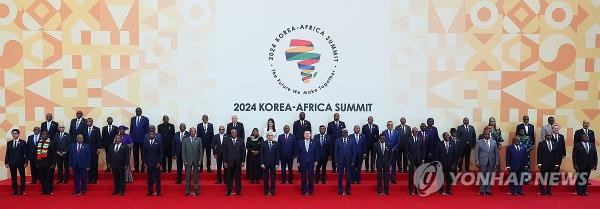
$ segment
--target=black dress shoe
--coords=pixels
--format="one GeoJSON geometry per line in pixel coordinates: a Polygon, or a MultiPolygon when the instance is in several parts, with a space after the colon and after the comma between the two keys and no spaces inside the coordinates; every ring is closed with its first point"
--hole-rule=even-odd
{"type": "Polygon", "coordinates": [[[175,184],[182,184],[182,182],[180,181],[176,181],[175,184]]]}
{"type": "Polygon", "coordinates": [[[280,185],[281,184],[286,184],[286,181],[281,181],[280,185]]]}
{"type": "Polygon", "coordinates": [[[552,193],[551,192],[547,192],[546,195],[551,196],[552,196],[552,193]]]}
{"type": "Polygon", "coordinates": [[[155,194],[157,195],[155,196],[162,196],[160,192],[159,192],[155,194]]]}
{"type": "Polygon", "coordinates": [[[216,184],[221,184],[223,182],[221,181],[216,181],[215,185],[216,184]]]}
{"type": "Polygon", "coordinates": [[[264,196],[268,196],[270,194],[266,192],[263,193],[264,196]]]}
{"type": "Polygon", "coordinates": [[[238,196],[242,196],[241,192],[239,192],[235,194],[238,196]]]}
{"type": "Polygon", "coordinates": [[[446,194],[449,195],[453,195],[453,193],[449,191],[447,191],[446,194]]]}
{"type": "MultiPolygon", "coordinates": [[[[72,195],[80,195],[82,193],[78,192],[73,192],[72,195]]],[[[43,193],[42,192],[42,194],[43,194],[43,193]]]]}
{"type": "Polygon", "coordinates": [[[584,192],[583,191],[582,196],[588,196],[590,195],[586,192],[584,192]]]}
{"type": "Polygon", "coordinates": [[[339,194],[340,196],[344,194],[340,192],[338,192],[338,196],[339,194]]]}
{"type": "Polygon", "coordinates": [[[226,192],[225,195],[226,196],[230,196],[232,194],[230,192],[226,192]]]}
{"type": "Polygon", "coordinates": [[[152,196],[154,194],[152,192],[148,192],[147,195],[148,196],[152,196]]]}
{"type": "Polygon", "coordinates": [[[19,195],[24,195],[24,192],[22,191],[17,194],[19,195]]]}
{"type": "Polygon", "coordinates": [[[480,196],[484,196],[486,194],[484,192],[480,192],[479,194],[480,196]]]}
{"type": "Polygon", "coordinates": [[[490,192],[486,192],[486,195],[490,195],[491,197],[492,193],[490,192]]]}
{"type": "Polygon", "coordinates": [[[294,182],[292,181],[288,181],[289,184],[294,184],[294,182]]]}
{"type": "Polygon", "coordinates": [[[114,196],[120,193],[116,192],[113,192],[112,195],[114,196]]]}
{"type": "Polygon", "coordinates": [[[10,195],[14,196],[18,195],[18,192],[14,192],[10,195]]]}
{"type": "Polygon", "coordinates": [[[124,196],[126,194],[124,193],[119,193],[120,196],[124,196]]]}
{"type": "Polygon", "coordinates": [[[389,181],[393,184],[397,184],[398,183],[394,180],[395,181],[389,181]]]}
{"type": "Polygon", "coordinates": [[[214,171],[210,170],[206,171],[209,173],[214,173],[214,171]]]}

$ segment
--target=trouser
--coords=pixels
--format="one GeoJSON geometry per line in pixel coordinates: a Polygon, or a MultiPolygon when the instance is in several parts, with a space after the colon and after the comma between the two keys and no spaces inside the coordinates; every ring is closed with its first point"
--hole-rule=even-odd
{"type": "Polygon", "coordinates": [[[25,176],[25,169],[24,165],[20,165],[16,166],[10,165],[9,168],[11,177],[11,181],[13,193],[23,193],[25,190],[26,177],[25,176]],[[20,185],[17,185],[17,171],[20,175],[20,182],[19,180],[20,185]]]}
{"type": "MultiPolygon", "coordinates": [[[[331,160],[332,163],[331,164],[332,172],[337,172],[337,168],[338,164],[337,166],[338,163],[336,159],[334,148],[335,146],[332,145],[330,150],[331,160]]],[[[335,144],[335,141],[334,142],[335,144]]]]}
{"type": "Polygon", "coordinates": [[[509,189],[512,194],[521,193],[522,193],[522,188],[523,182],[522,177],[523,179],[522,171],[511,171],[508,178],[513,180],[509,181],[509,189]],[[514,178],[512,178],[509,176],[514,176],[514,178]]]}
{"type": "Polygon", "coordinates": [[[327,156],[317,160],[316,170],[315,175],[315,181],[319,181],[319,180],[323,183],[327,182],[326,181],[326,167],[328,160],[327,156]]]}
{"type": "Polygon", "coordinates": [[[281,180],[282,182],[286,182],[287,181],[289,183],[293,182],[293,159],[287,159],[285,160],[281,160],[281,180]]]}
{"type": "MultiPolygon", "coordinates": [[[[141,160],[143,161],[142,152],[142,150],[141,152],[143,146],[142,142],[134,142],[133,145],[133,151],[134,167],[135,171],[140,171],[140,158],[142,158],[141,160]]],[[[141,169],[143,172],[145,169],[145,167],[143,163],[142,162],[141,169]]]]}
{"type": "Polygon", "coordinates": [[[87,181],[95,183],[98,181],[98,155],[95,151],[91,151],[90,166],[89,172],[88,174],[89,180],[87,181]]]}
{"type": "Polygon", "coordinates": [[[271,166],[265,166],[265,168],[263,171],[264,189],[264,193],[268,193],[275,194],[276,173],[276,170],[274,165],[269,165],[271,166]]]}
{"type": "Polygon", "coordinates": [[[301,191],[303,194],[307,193],[311,193],[311,195],[314,191],[314,180],[315,182],[314,175],[314,163],[312,162],[307,162],[305,166],[301,166],[300,168],[301,176],[301,191]]]}
{"type": "Polygon", "coordinates": [[[110,158],[109,160],[109,155],[107,153],[109,149],[110,151],[110,145],[112,144],[108,144],[108,145],[103,146],[103,148],[105,152],[105,162],[106,170],[112,170],[109,168],[109,164],[110,158]]]}
{"type": "Polygon", "coordinates": [[[163,146],[164,153],[164,157],[162,160],[161,164],[162,172],[167,172],[165,171],[171,172],[172,170],[172,157],[173,159],[172,150],[172,144],[165,143],[163,146]]]}
{"type": "Polygon", "coordinates": [[[378,194],[382,193],[382,189],[383,189],[383,193],[388,194],[389,194],[389,178],[390,166],[388,165],[389,166],[384,166],[377,168],[377,194],[378,194]]]}
{"type": "Polygon", "coordinates": [[[239,165],[235,165],[231,166],[230,164],[231,167],[226,168],[225,171],[225,179],[227,186],[227,193],[231,193],[232,191],[233,183],[235,182],[236,189],[236,193],[239,194],[241,193],[241,166],[239,165]]]}
{"type": "Polygon", "coordinates": [[[453,183],[452,174],[455,172],[451,170],[445,170],[444,172],[443,170],[444,180],[443,184],[440,188],[439,193],[445,192],[446,193],[451,193],[451,188],[453,183]]]}
{"type": "Polygon", "coordinates": [[[592,169],[588,169],[584,170],[580,170],[577,172],[577,176],[576,183],[575,185],[577,194],[587,193],[587,183],[588,183],[591,170],[592,169]]]}
{"type": "Polygon", "coordinates": [[[42,185],[42,193],[48,194],[52,193],[53,189],[53,175],[54,169],[50,167],[42,166],[43,167],[39,167],[39,178],[40,182],[42,185]]]}
{"type": "Polygon", "coordinates": [[[392,158],[390,163],[391,163],[390,180],[390,181],[395,182],[396,182],[397,167],[397,163],[398,151],[393,149],[391,158],[392,158]]]}
{"type": "Polygon", "coordinates": [[[547,194],[551,192],[551,185],[554,184],[554,181],[553,181],[555,173],[553,169],[548,169],[542,168],[540,171],[541,176],[539,184],[541,194],[547,194]]]}
{"type": "Polygon", "coordinates": [[[193,189],[194,193],[198,194],[199,192],[199,175],[198,164],[196,163],[188,163],[185,165],[186,173],[186,181],[185,192],[190,194],[191,190],[191,183],[193,177],[193,184],[194,182],[193,189]]]}
{"type": "Polygon", "coordinates": [[[218,182],[222,182],[223,181],[222,174],[222,168],[223,164],[222,159],[220,156],[217,156],[216,162],[217,176],[217,180],[218,182]]]}
{"type": "Polygon", "coordinates": [[[373,146],[375,142],[368,142],[367,146],[367,150],[365,160],[364,158],[365,171],[375,171],[374,162],[375,164],[375,151],[373,148],[373,146]]]}
{"type": "Polygon", "coordinates": [[[480,188],[480,192],[491,192],[490,184],[491,184],[492,177],[494,170],[495,166],[493,164],[489,163],[485,165],[480,165],[480,171],[479,173],[481,181],[480,188]]]}
{"type": "Polygon", "coordinates": [[[414,173],[416,168],[420,166],[420,162],[414,162],[417,164],[412,164],[409,166],[408,167],[408,189],[409,195],[413,194],[413,192],[416,193],[418,193],[418,191],[414,182],[414,173]]]}
{"type": "Polygon", "coordinates": [[[459,155],[458,168],[462,170],[464,167],[464,171],[470,171],[470,163],[471,147],[467,145],[464,146],[466,147],[462,147],[459,153],[459,155]],[[463,164],[464,161],[464,166],[463,164]]]}
{"type": "Polygon", "coordinates": [[[33,157],[33,158],[29,160],[29,164],[31,179],[31,183],[36,183],[38,180],[39,174],[38,170],[39,170],[36,166],[36,161],[37,161],[35,157],[33,157]]]}
{"type": "Polygon", "coordinates": [[[74,166],[73,170],[74,176],[74,192],[77,193],[83,192],[87,192],[87,181],[88,173],[86,168],[75,168],[74,166]]]}
{"type": "Polygon", "coordinates": [[[58,172],[58,180],[62,182],[67,182],[69,178],[69,164],[68,166],[69,160],[69,156],[68,154],[62,155],[64,156],[57,155],[57,161],[56,165],[58,172]]]}
{"type": "Polygon", "coordinates": [[[401,171],[406,172],[407,170],[408,165],[408,161],[404,155],[406,153],[405,149],[398,149],[397,154],[397,158],[396,158],[397,163],[398,171],[401,171]]]}
{"type": "Polygon", "coordinates": [[[182,181],[183,167],[183,163],[181,154],[180,152],[177,156],[176,163],[176,167],[177,173],[176,182],[180,182],[182,181]]]}
{"type": "Polygon", "coordinates": [[[345,174],[346,181],[345,192],[348,193],[350,193],[350,187],[352,175],[351,174],[351,163],[349,162],[342,162],[337,164],[339,169],[338,172],[338,193],[342,193],[343,191],[343,187],[342,182],[343,184],[344,172],[346,175],[345,174]]]}
{"type": "Polygon", "coordinates": [[[205,159],[206,163],[203,163],[202,157],[201,155],[200,168],[201,173],[203,170],[203,166],[206,165],[206,169],[207,171],[211,171],[211,163],[212,153],[211,155],[212,149],[210,144],[203,144],[203,147],[205,155],[205,159]]]}
{"type": "MultiPolygon", "coordinates": [[[[360,177],[361,171],[363,160],[362,155],[358,157],[357,157],[355,161],[355,164],[352,169],[352,180],[353,182],[357,182],[361,181],[361,175],[360,177]]],[[[365,164],[367,164],[366,161],[365,164]]]]}
{"type": "Polygon", "coordinates": [[[114,193],[124,194],[125,192],[125,168],[121,167],[122,168],[112,168],[112,172],[114,185],[114,193]]]}
{"type": "Polygon", "coordinates": [[[153,193],[153,188],[155,184],[156,186],[156,190],[158,194],[161,192],[161,186],[160,169],[155,166],[149,166],[148,169],[148,182],[147,180],[148,193],[153,193]]]}

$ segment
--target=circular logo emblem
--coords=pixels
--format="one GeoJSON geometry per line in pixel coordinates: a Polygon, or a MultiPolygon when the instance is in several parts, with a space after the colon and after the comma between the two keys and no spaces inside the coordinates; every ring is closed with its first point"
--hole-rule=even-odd
{"type": "Polygon", "coordinates": [[[436,161],[429,163],[424,163],[417,168],[414,173],[414,177],[413,182],[417,189],[418,194],[421,196],[427,196],[437,191],[441,188],[444,181],[443,170],[441,163],[436,161]]]}
{"type": "Polygon", "coordinates": [[[268,52],[268,61],[270,70],[273,77],[278,86],[291,93],[306,95],[316,93],[326,88],[332,81],[336,73],[339,61],[339,52],[334,39],[328,31],[318,26],[312,25],[296,25],[284,29],[275,36],[268,52]]]}

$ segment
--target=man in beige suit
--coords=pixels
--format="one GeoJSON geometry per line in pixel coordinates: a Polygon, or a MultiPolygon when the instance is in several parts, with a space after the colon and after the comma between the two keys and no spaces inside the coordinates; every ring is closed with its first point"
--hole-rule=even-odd
{"type": "Polygon", "coordinates": [[[201,138],[197,136],[197,132],[196,128],[190,128],[190,136],[183,139],[181,153],[182,160],[185,166],[186,180],[186,186],[185,188],[186,192],[186,196],[193,195],[199,195],[199,167],[200,160],[203,155],[202,143],[201,138]],[[190,190],[191,184],[191,180],[192,174],[194,179],[194,191],[192,194],[190,190]]]}

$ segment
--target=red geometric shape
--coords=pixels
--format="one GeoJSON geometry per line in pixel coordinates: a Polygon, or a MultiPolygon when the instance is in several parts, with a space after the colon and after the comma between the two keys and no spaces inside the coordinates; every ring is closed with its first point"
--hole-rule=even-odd
{"type": "Polygon", "coordinates": [[[23,54],[23,46],[16,40],[8,40],[4,45],[1,56],[0,57],[0,68],[3,69],[9,68],[14,66],[20,62],[22,58],[23,54]]]}
{"type": "Polygon", "coordinates": [[[586,10],[580,5],[578,5],[578,10],[577,15],[574,15],[570,25],[573,31],[577,32],[577,29],[580,24],[589,16],[586,10]]]}
{"type": "Polygon", "coordinates": [[[58,72],[58,70],[50,69],[26,69],[28,70],[24,70],[24,87],[27,87],[34,83],[39,81],[57,72],[58,72]]]}
{"type": "Polygon", "coordinates": [[[482,61],[480,63],[476,65],[473,69],[475,71],[493,71],[493,68],[488,64],[486,63],[488,62],[482,61]]]}
{"type": "Polygon", "coordinates": [[[561,107],[569,103],[574,100],[572,98],[565,95],[560,92],[557,91],[556,94],[556,108],[561,107]]]}
{"type": "Polygon", "coordinates": [[[547,76],[539,81],[552,89],[555,89],[556,87],[556,83],[557,77],[556,73],[552,73],[551,75],[547,76]]]}
{"type": "Polygon", "coordinates": [[[20,95],[8,89],[5,89],[5,100],[6,106],[9,106],[23,99],[23,96],[20,95]]]}
{"type": "Polygon", "coordinates": [[[518,2],[506,15],[512,20],[515,25],[519,27],[519,29],[523,29],[535,16],[535,12],[530,8],[526,5],[524,1],[518,1],[518,2]],[[522,19],[516,16],[518,11],[525,11],[527,15],[523,18],[522,19]]]}
{"type": "Polygon", "coordinates": [[[495,34],[491,33],[474,33],[473,35],[479,40],[481,44],[484,44],[488,42],[495,34]]]}
{"type": "Polygon", "coordinates": [[[574,45],[570,44],[564,44],[559,47],[559,48],[557,52],[556,51],[557,56],[555,60],[548,62],[546,62],[542,61],[542,64],[549,69],[557,72],[565,70],[570,66],[572,65],[576,57],[576,51],[577,51],[574,45]]]}
{"type": "Polygon", "coordinates": [[[519,81],[526,78],[527,77],[532,75],[536,72],[529,72],[525,71],[517,72],[511,72],[505,71],[507,72],[502,72],[502,76],[501,83],[502,89],[506,88],[519,81]]]}
{"type": "Polygon", "coordinates": [[[582,112],[591,120],[595,120],[595,119],[600,113],[600,109],[582,109],[582,112]]]}

